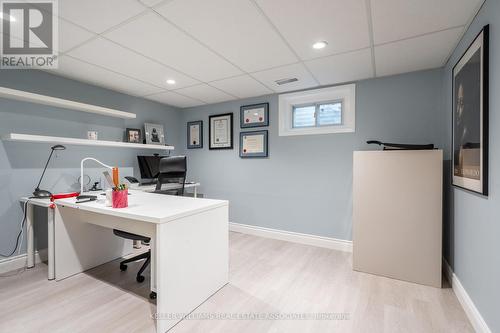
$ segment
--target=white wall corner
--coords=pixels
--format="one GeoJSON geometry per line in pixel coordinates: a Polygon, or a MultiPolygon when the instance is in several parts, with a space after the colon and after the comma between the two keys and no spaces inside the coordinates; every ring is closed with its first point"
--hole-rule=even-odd
{"type": "Polygon", "coordinates": [[[261,227],[230,222],[229,227],[230,231],[242,233],[262,237],[286,241],[325,248],[346,252],[352,252],[352,241],[338,239],[313,235],[293,232],[280,230],[261,227]]]}
{"type": "Polygon", "coordinates": [[[488,326],[465,289],[456,275],[451,268],[447,261],[443,258],[443,264],[444,272],[446,277],[450,283],[455,294],[471,323],[475,331],[479,333],[490,333],[492,332],[488,326]]]}

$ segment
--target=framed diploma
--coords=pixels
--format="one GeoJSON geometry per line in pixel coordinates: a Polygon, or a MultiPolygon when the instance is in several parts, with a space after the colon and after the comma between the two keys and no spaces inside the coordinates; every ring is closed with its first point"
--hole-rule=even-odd
{"type": "Polygon", "coordinates": [[[231,113],[224,114],[214,115],[209,116],[209,149],[233,149],[233,114],[231,113]]]}
{"type": "Polygon", "coordinates": [[[263,103],[259,104],[240,106],[240,128],[263,127],[269,125],[269,103],[263,103]]]}
{"type": "Polygon", "coordinates": [[[261,130],[263,131],[240,132],[240,158],[264,157],[268,157],[268,130],[261,130]]]}
{"type": "Polygon", "coordinates": [[[201,121],[196,121],[188,122],[187,125],[187,148],[190,149],[203,148],[203,121],[199,120],[201,121]]]}

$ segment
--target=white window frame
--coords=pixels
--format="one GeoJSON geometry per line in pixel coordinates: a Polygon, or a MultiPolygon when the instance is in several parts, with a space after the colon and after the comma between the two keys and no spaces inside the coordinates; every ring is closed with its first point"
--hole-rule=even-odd
{"type": "Polygon", "coordinates": [[[337,86],[291,93],[279,94],[279,136],[309,135],[340,133],[350,133],[355,132],[355,100],[356,84],[349,84],[347,85],[337,86]],[[342,125],[328,125],[311,127],[293,128],[293,107],[296,106],[311,104],[320,104],[342,100],[342,125]]]}

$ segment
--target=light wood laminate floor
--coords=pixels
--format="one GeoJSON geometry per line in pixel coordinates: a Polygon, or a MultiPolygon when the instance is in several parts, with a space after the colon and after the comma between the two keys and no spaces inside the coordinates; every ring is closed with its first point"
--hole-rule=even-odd
{"type": "MultiPolygon", "coordinates": [[[[171,333],[198,332],[253,333],[328,332],[474,332],[454,294],[448,286],[438,289],[352,271],[351,266],[351,254],[320,248],[230,232],[230,283],[195,310],[192,316],[263,316],[257,320],[225,319],[211,320],[195,318],[183,321],[172,329],[171,333]],[[337,313],[337,320],[274,320],[269,317],[278,313],[289,316],[297,316],[301,314],[337,313]]],[[[59,282],[47,281],[47,270],[45,264],[39,264],[35,268],[7,278],[0,278],[0,332],[16,333],[21,332],[154,332],[154,322],[150,319],[156,308],[155,303],[148,300],[149,283],[137,284],[134,277],[141,263],[131,264],[126,272],[120,272],[117,260],[59,282]]],[[[147,270],[146,281],[150,280],[147,270]]]]}

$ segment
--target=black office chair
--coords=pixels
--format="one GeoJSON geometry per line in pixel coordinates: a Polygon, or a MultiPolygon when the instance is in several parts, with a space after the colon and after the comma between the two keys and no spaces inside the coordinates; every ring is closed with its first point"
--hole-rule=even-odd
{"type": "MultiPolygon", "coordinates": [[[[165,157],[160,160],[159,173],[155,193],[171,195],[177,195],[182,196],[184,193],[184,186],[186,175],[187,165],[186,156],[175,156],[173,157],[165,157]],[[183,185],[178,189],[161,191],[162,184],[171,182],[171,181],[176,180],[183,185]]],[[[137,282],[141,283],[146,279],[142,274],[149,264],[151,259],[151,250],[120,262],[120,271],[127,271],[127,263],[134,262],[139,260],[146,259],[137,274],[136,279],[137,282]]],[[[151,238],[115,229],[112,232],[117,236],[127,239],[149,243],[151,238]]],[[[156,293],[151,291],[150,296],[151,300],[156,298],[156,293]]]]}

